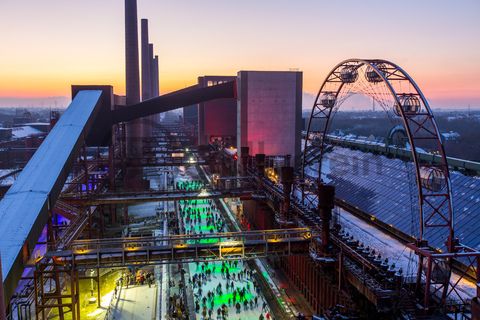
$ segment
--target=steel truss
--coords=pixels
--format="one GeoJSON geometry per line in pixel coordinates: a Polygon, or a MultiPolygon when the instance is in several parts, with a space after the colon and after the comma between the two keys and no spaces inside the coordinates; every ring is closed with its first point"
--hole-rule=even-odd
{"type": "Polygon", "coordinates": [[[71,313],[72,320],[80,319],[79,290],[79,281],[78,272],[72,268],[59,267],[55,265],[51,266],[38,265],[37,269],[34,273],[35,311],[36,319],[40,319],[45,320],[49,318],[49,313],[53,308],[57,308],[60,319],[64,319],[65,313],[71,313]],[[67,288],[66,292],[62,291],[62,287],[67,288]]]}
{"type": "Polygon", "coordinates": [[[263,193],[253,188],[236,188],[235,187],[224,190],[222,190],[207,188],[197,191],[185,191],[181,190],[169,191],[157,191],[133,193],[134,192],[107,193],[84,195],[76,193],[64,194],[60,197],[63,202],[78,205],[93,205],[116,204],[129,204],[145,202],[160,201],[173,201],[199,199],[237,198],[246,199],[259,198],[263,197],[263,193]]]}
{"type": "Polygon", "coordinates": [[[139,237],[108,239],[80,240],[74,241],[66,250],[48,252],[38,264],[44,266],[58,265],[63,266],[71,266],[76,269],[115,267],[124,267],[137,264],[148,265],[168,264],[172,263],[202,261],[240,259],[251,259],[270,256],[284,256],[308,253],[309,244],[316,235],[306,228],[218,233],[203,235],[178,235],[154,237],[139,237]]]}
{"type": "MultiPolygon", "coordinates": [[[[446,241],[444,251],[452,255],[459,251],[458,242],[454,237],[452,193],[448,166],[444,148],[436,122],[427,100],[414,80],[400,66],[385,60],[373,60],[351,59],[340,63],[332,69],[321,86],[312,109],[308,124],[304,147],[302,165],[302,179],[298,182],[303,191],[302,201],[312,208],[318,203],[315,185],[322,183],[322,160],[329,147],[326,142],[328,133],[335,113],[351,95],[359,93],[370,97],[380,104],[389,116],[395,116],[401,118],[409,142],[415,169],[416,181],[419,203],[419,226],[418,243],[423,245],[411,245],[418,255],[420,262],[429,261],[426,265],[419,263],[418,277],[419,281],[432,272],[432,257],[424,249],[430,234],[442,232],[446,241]],[[434,163],[423,161],[419,156],[418,146],[423,148],[428,147],[428,152],[439,157],[440,161],[434,163]],[[318,177],[308,175],[308,169],[318,169],[318,177]],[[319,131],[313,131],[313,121],[321,123],[319,131]],[[380,92],[383,85],[384,92],[380,92]]],[[[436,291],[441,290],[442,303],[445,303],[455,285],[450,283],[452,256],[442,256],[445,262],[444,268],[449,278],[442,287],[436,286],[436,291]]],[[[433,285],[431,277],[426,277],[424,297],[424,307],[428,308],[429,300],[432,296],[429,288],[433,285]]],[[[464,253],[467,257],[476,258],[478,253],[472,250],[464,253]]]]}

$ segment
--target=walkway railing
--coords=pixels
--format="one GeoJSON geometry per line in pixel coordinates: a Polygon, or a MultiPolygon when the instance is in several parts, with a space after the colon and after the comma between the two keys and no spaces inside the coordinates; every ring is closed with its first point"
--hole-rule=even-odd
{"type": "Polygon", "coordinates": [[[114,311],[119,298],[120,297],[123,285],[121,283],[118,287],[117,285],[116,288],[119,288],[116,294],[115,293],[113,294],[108,307],[105,315],[104,320],[113,320],[114,318],[114,311]]]}
{"type": "Polygon", "coordinates": [[[153,237],[140,237],[90,240],[78,240],[73,242],[67,250],[50,252],[45,255],[46,259],[53,258],[56,262],[66,266],[71,265],[78,267],[123,267],[138,263],[149,265],[196,261],[239,259],[249,259],[270,256],[282,256],[308,253],[309,244],[314,236],[308,228],[269,230],[188,235],[176,235],[153,237]]]}

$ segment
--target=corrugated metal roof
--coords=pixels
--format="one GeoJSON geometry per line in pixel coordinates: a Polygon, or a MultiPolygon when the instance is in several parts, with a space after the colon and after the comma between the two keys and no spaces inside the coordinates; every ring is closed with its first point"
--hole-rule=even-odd
{"type": "MultiPolygon", "coordinates": [[[[418,197],[414,172],[412,163],[383,156],[337,146],[330,152],[326,154],[321,174],[326,176],[330,182],[337,186],[337,196],[366,212],[374,215],[380,220],[395,227],[408,235],[418,235],[419,226],[418,207],[418,197]]],[[[452,190],[454,207],[454,223],[456,234],[462,243],[480,250],[480,178],[475,176],[466,176],[459,172],[453,171],[451,175],[452,190]]],[[[442,247],[445,241],[441,231],[432,232],[425,235],[433,246],[442,247]]]]}

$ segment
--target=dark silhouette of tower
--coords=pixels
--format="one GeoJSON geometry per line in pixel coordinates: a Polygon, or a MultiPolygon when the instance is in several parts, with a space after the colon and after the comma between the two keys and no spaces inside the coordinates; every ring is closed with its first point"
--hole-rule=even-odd
{"type": "Polygon", "coordinates": [[[152,84],[151,71],[151,61],[149,57],[150,53],[148,23],[148,19],[141,19],[141,57],[142,73],[141,71],[142,79],[142,100],[146,100],[152,97],[151,90],[152,84]]]}
{"type": "MultiPolygon", "coordinates": [[[[153,97],[152,94],[152,81],[151,66],[153,62],[151,57],[153,49],[153,45],[149,44],[149,40],[148,19],[141,19],[141,60],[142,96],[142,100],[147,100],[153,97]]],[[[152,134],[152,123],[153,116],[142,119],[143,123],[143,137],[150,137],[152,134]]]]}
{"type": "MultiPolygon", "coordinates": [[[[152,86],[153,84],[152,93],[152,97],[156,97],[159,96],[159,66],[158,55],[155,55],[152,65],[152,86]]],[[[158,114],[154,116],[154,123],[159,123],[160,121],[160,114],[158,114]]]]}
{"type": "Polygon", "coordinates": [[[153,82],[152,80],[153,86],[153,92],[152,92],[154,97],[159,96],[159,64],[158,55],[155,55],[154,59],[153,60],[153,71],[152,69],[153,77],[153,82]]]}
{"type": "Polygon", "coordinates": [[[127,105],[131,105],[140,102],[140,93],[139,70],[138,38],[137,13],[137,0],[125,0],[125,19],[126,63],[126,99],[127,105]]]}
{"type": "MultiPolygon", "coordinates": [[[[125,35],[126,69],[126,104],[129,105],[135,104],[140,102],[140,87],[138,41],[137,0],[125,0],[125,35]]],[[[142,119],[137,119],[127,123],[126,128],[126,141],[127,157],[133,162],[140,161],[143,151],[143,130],[142,119]]],[[[137,168],[128,168],[125,176],[126,188],[132,190],[136,190],[143,189],[142,170],[137,168]]]]}

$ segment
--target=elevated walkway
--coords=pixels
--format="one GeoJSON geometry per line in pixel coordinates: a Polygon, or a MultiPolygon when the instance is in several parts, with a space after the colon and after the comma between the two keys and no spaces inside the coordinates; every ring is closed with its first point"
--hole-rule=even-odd
{"type": "Polygon", "coordinates": [[[161,201],[172,201],[198,199],[227,198],[236,198],[249,199],[262,196],[261,192],[253,188],[248,189],[244,188],[235,188],[224,190],[217,190],[208,188],[200,191],[184,191],[180,190],[174,191],[158,191],[134,193],[127,192],[117,193],[107,193],[84,195],[86,194],[63,194],[61,197],[62,201],[71,204],[93,205],[112,204],[131,204],[144,202],[161,201]]]}
{"type": "Polygon", "coordinates": [[[298,254],[307,254],[313,237],[309,229],[305,228],[253,231],[187,235],[177,235],[154,237],[144,237],[109,239],[83,240],[74,241],[68,249],[62,251],[48,252],[44,258],[45,263],[39,262],[44,266],[48,266],[52,258],[57,266],[65,266],[67,269],[74,265],[76,269],[92,268],[123,267],[134,265],[154,265],[170,263],[211,261],[235,259],[250,259],[271,256],[286,256],[298,254]]]}

